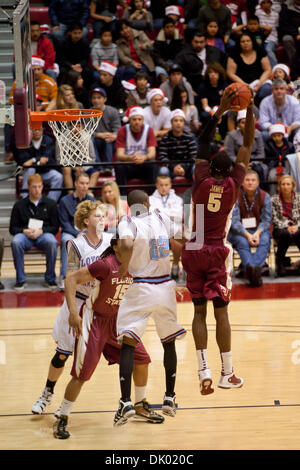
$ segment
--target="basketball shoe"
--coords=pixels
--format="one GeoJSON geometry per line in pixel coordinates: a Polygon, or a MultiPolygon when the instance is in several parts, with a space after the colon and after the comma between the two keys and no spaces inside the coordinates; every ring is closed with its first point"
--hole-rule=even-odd
{"type": "Polygon", "coordinates": [[[212,386],[212,382],[211,373],[210,369],[205,369],[201,371],[198,371],[200,383],[200,392],[202,395],[206,395],[210,394],[214,392],[214,388],[212,386]]]}
{"type": "Polygon", "coordinates": [[[136,413],[131,401],[124,402],[120,399],[119,403],[119,407],[115,415],[114,420],[114,426],[117,426],[122,425],[127,423],[129,417],[130,418],[131,417],[136,413]]]}
{"type": "Polygon", "coordinates": [[[233,372],[231,374],[225,375],[224,375],[221,373],[220,379],[218,385],[219,388],[227,389],[234,388],[241,388],[243,384],[243,379],[235,376],[233,372]]]}
{"type": "Polygon", "coordinates": [[[50,392],[48,388],[46,387],[45,387],[42,393],[42,394],[33,405],[31,411],[34,414],[43,414],[44,411],[46,407],[47,406],[52,402],[53,396],[54,394],[50,392]]]}
{"type": "Polygon", "coordinates": [[[70,433],[66,430],[66,427],[68,423],[68,417],[66,416],[61,415],[54,424],[53,427],[53,433],[55,438],[60,439],[67,439],[70,437],[70,433]]]}
{"type": "Polygon", "coordinates": [[[175,417],[176,413],[176,407],[175,400],[176,396],[175,393],[173,397],[172,397],[165,394],[162,407],[162,410],[164,414],[172,417],[175,417]]]}
{"type": "Polygon", "coordinates": [[[141,401],[134,404],[135,413],[134,418],[153,423],[163,423],[164,421],[164,417],[163,417],[157,413],[150,409],[149,403],[148,403],[145,399],[141,401]]]}

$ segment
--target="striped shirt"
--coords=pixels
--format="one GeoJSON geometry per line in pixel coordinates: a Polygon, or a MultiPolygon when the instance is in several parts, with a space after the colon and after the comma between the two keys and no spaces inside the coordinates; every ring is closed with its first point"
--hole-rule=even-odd
{"type": "Polygon", "coordinates": [[[118,65],[119,61],[117,52],[117,48],[116,44],[112,43],[110,45],[106,46],[102,45],[101,41],[99,39],[93,46],[90,54],[92,62],[92,65],[95,66],[99,67],[102,61],[106,61],[114,63],[116,65],[118,65]]]}
{"type": "Polygon", "coordinates": [[[279,24],[279,13],[271,8],[271,10],[270,14],[265,13],[265,11],[260,8],[258,8],[256,12],[256,14],[259,19],[261,25],[264,25],[272,27],[272,30],[265,40],[266,43],[273,41],[277,44],[278,42],[278,31],[277,31],[279,24]]]}
{"type": "MultiPolygon", "coordinates": [[[[180,165],[185,168],[186,172],[190,173],[192,168],[193,163],[193,159],[196,159],[197,150],[194,138],[191,134],[184,132],[179,137],[175,136],[171,130],[163,137],[159,144],[159,160],[164,161],[169,161],[171,162],[177,160],[185,161],[187,162],[180,165]]],[[[186,175],[190,177],[190,174],[186,175]]]]}

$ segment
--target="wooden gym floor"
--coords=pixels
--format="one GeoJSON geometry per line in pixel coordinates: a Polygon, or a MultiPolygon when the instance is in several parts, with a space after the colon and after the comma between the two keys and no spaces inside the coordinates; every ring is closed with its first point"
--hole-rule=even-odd
{"type": "MultiPolygon", "coordinates": [[[[65,387],[70,379],[71,358],[67,363],[64,373],[56,386],[54,399],[44,416],[33,416],[30,411],[32,404],[39,396],[44,386],[50,361],[55,351],[55,346],[51,336],[52,327],[63,298],[62,294],[46,291],[26,292],[19,294],[2,291],[0,297],[0,450],[82,450],[86,449],[109,450],[218,450],[299,450],[300,408],[300,312],[299,308],[300,282],[266,283],[261,287],[253,289],[235,285],[230,310],[232,333],[233,362],[236,374],[242,376],[245,382],[243,388],[234,390],[223,390],[216,387],[220,371],[220,361],[215,339],[215,324],[211,305],[208,314],[209,344],[209,361],[213,374],[215,392],[207,397],[200,396],[197,374],[197,365],[191,329],[193,307],[187,295],[184,302],[178,302],[178,318],[188,332],[186,338],[177,342],[178,366],[176,389],[178,410],[175,418],[166,417],[165,423],[157,425],[133,421],[115,429],[112,424],[119,397],[118,369],[117,365],[108,367],[103,358],[90,382],[86,383],[69,419],[68,429],[72,436],[67,440],[55,440],[52,434],[53,414],[62,400],[65,387]]],[[[164,390],[164,373],[162,363],[162,348],[156,334],[154,324],[150,322],[143,340],[152,358],[150,367],[147,398],[153,405],[161,406],[164,390]]]]}

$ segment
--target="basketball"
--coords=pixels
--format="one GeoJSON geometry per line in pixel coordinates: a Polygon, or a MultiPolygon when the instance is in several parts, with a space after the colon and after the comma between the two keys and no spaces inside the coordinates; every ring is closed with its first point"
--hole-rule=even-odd
{"type": "Polygon", "coordinates": [[[248,85],[241,83],[233,83],[227,87],[228,89],[237,91],[238,95],[234,98],[231,100],[232,110],[235,110],[240,109],[238,110],[246,109],[251,101],[252,95],[248,85]]]}

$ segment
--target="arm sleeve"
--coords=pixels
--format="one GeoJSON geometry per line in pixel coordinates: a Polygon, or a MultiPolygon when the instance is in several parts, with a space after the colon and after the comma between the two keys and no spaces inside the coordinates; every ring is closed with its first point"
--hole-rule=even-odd
{"type": "Polygon", "coordinates": [[[231,228],[233,232],[240,235],[244,235],[244,234],[246,231],[242,223],[241,218],[239,204],[237,200],[232,213],[232,221],[231,228]]]}
{"type": "Polygon", "coordinates": [[[270,225],[272,218],[272,208],[271,199],[269,194],[266,194],[261,214],[260,222],[257,228],[263,232],[269,230],[270,230],[270,225]]]}
{"type": "Polygon", "coordinates": [[[89,265],[87,265],[87,267],[91,275],[95,278],[101,281],[107,278],[110,272],[110,269],[105,259],[101,259],[89,265]]]}

